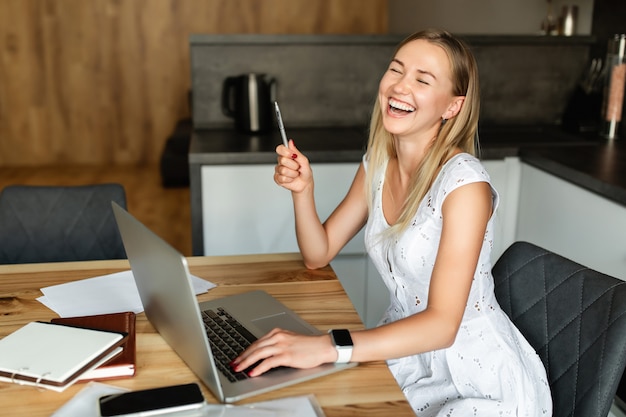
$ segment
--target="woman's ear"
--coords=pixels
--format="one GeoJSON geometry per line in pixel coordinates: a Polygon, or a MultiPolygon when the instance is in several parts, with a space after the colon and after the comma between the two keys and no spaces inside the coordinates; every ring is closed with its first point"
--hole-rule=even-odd
{"type": "Polygon", "coordinates": [[[456,116],[460,111],[464,102],[465,98],[465,96],[458,96],[454,97],[451,103],[446,111],[442,116],[442,119],[448,120],[456,116]]]}

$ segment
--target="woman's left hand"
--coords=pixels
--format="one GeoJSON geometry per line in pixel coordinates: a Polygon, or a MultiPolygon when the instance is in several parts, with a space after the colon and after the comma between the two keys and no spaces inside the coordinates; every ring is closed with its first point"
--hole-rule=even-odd
{"type": "Polygon", "coordinates": [[[312,368],[328,362],[335,362],[337,354],[336,350],[332,344],[328,335],[307,336],[280,329],[275,329],[256,341],[245,351],[231,363],[233,371],[240,372],[260,361],[258,365],[248,372],[248,376],[258,376],[275,367],[284,366],[296,368],[312,368]]]}

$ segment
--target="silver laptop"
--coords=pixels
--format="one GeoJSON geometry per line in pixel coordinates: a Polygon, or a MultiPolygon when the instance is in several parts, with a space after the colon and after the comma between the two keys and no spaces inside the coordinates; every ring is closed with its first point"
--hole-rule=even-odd
{"type": "Polygon", "coordinates": [[[255,395],[339,371],[356,365],[355,363],[343,364],[326,364],[316,368],[303,370],[286,367],[272,370],[261,376],[249,378],[243,373],[231,375],[228,363],[236,356],[235,352],[242,349],[252,339],[260,337],[275,327],[286,329],[305,334],[319,334],[319,331],[264,291],[251,291],[206,302],[198,303],[192,287],[186,258],[113,201],[113,210],[138,290],[147,318],[166,341],[221,402],[233,402],[255,395]],[[227,336],[225,342],[211,341],[218,334],[229,333],[238,329],[240,334],[227,336]],[[224,331],[217,326],[226,326],[224,331]]]}

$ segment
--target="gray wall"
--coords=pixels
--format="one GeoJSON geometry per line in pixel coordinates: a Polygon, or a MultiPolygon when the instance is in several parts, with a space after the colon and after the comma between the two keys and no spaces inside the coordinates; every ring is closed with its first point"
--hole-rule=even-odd
{"type": "MultiPolygon", "coordinates": [[[[397,43],[402,39],[402,35],[208,35],[191,35],[192,111],[195,128],[231,127],[233,122],[222,114],[220,103],[223,80],[228,76],[252,72],[265,73],[277,79],[277,95],[286,125],[297,127],[328,126],[363,126],[367,124],[380,77],[386,68],[397,43]]],[[[477,58],[481,79],[482,114],[481,121],[486,124],[558,124],[564,108],[588,61],[592,38],[584,37],[465,36],[477,58]]]]}

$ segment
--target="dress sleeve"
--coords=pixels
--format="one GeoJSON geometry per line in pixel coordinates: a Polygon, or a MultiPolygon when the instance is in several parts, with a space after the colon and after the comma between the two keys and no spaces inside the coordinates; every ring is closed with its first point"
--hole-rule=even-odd
{"type": "Polygon", "coordinates": [[[446,171],[442,179],[442,183],[440,189],[442,193],[440,197],[442,202],[448,194],[461,186],[477,182],[485,182],[489,184],[492,192],[492,198],[495,210],[498,204],[499,198],[497,191],[491,183],[490,176],[478,159],[470,155],[461,155],[450,161],[451,165],[446,167],[446,171]]]}

